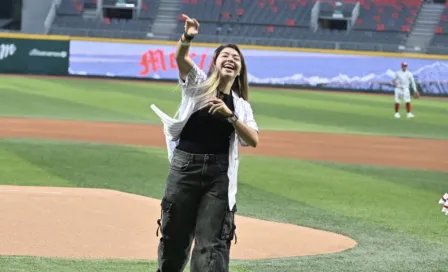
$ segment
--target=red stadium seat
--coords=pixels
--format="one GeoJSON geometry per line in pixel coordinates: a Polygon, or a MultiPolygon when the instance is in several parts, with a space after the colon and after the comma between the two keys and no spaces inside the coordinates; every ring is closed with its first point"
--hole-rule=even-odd
{"type": "Polygon", "coordinates": [[[222,16],[226,19],[230,19],[231,18],[231,14],[228,12],[222,12],[222,16]]]}

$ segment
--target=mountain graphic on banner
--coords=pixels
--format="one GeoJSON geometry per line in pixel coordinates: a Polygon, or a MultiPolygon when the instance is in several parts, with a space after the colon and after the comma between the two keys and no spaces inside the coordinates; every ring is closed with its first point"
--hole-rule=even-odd
{"type": "MultiPolygon", "coordinates": [[[[303,84],[313,86],[322,85],[343,85],[369,83],[369,85],[374,84],[391,84],[396,71],[389,69],[382,73],[378,74],[372,73],[362,76],[349,76],[345,74],[340,74],[333,77],[327,77],[313,76],[307,77],[300,73],[291,76],[270,78],[259,78],[251,74],[248,74],[248,78],[249,82],[261,84],[303,84]]],[[[421,83],[447,83],[438,81],[436,79],[444,78],[448,78],[448,64],[443,62],[436,62],[419,68],[413,71],[410,69],[417,81],[421,83]]]]}

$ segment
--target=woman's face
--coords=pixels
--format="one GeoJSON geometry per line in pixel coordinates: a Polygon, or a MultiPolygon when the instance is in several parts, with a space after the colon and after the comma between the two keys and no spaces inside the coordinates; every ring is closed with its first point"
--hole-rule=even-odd
{"type": "Polygon", "coordinates": [[[221,78],[229,78],[234,79],[240,73],[242,64],[241,63],[241,58],[239,54],[235,49],[228,47],[222,50],[218,56],[216,60],[216,65],[215,65],[218,70],[220,74],[221,78]]]}

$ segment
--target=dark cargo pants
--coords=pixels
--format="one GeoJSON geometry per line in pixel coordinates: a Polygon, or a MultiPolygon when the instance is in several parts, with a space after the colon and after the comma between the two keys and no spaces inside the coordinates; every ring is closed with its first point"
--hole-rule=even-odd
{"type": "Polygon", "coordinates": [[[234,216],[236,208],[230,212],[228,204],[228,188],[229,180],[227,175],[228,165],[228,155],[208,155],[190,154],[176,149],[173,155],[164,195],[161,204],[162,214],[160,222],[161,237],[158,249],[158,272],[180,272],[184,270],[190,255],[193,238],[194,238],[194,246],[191,256],[191,272],[228,272],[230,244],[233,239],[235,227],[234,216]]]}

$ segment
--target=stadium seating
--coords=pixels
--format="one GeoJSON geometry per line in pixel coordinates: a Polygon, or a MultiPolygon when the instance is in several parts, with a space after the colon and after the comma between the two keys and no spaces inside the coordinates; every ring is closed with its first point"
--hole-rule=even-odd
{"type": "Polygon", "coordinates": [[[147,22],[135,20],[116,20],[83,18],[64,16],[66,17],[57,17],[54,22],[54,26],[51,31],[52,34],[80,36],[108,37],[115,38],[128,38],[137,39],[144,38],[144,34],[148,28],[147,22]]]}
{"type": "MultiPolygon", "coordinates": [[[[198,19],[201,23],[201,34],[196,40],[206,42],[223,42],[231,40],[239,43],[281,46],[302,46],[307,47],[394,51],[398,50],[398,45],[404,43],[422,4],[422,0],[341,0],[344,4],[342,12],[349,15],[356,3],[360,2],[360,14],[351,32],[320,29],[314,32],[310,28],[311,10],[317,0],[179,0],[181,4],[176,32],[171,35],[172,40],[178,39],[179,35],[183,30],[184,23],[181,18],[180,14],[185,13],[198,19]]],[[[50,33],[58,34],[67,33],[73,35],[132,38],[146,39],[152,23],[156,17],[160,0],[143,0],[139,18],[135,20],[83,19],[82,14],[85,7],[95,5],[98,0],[63,0],[57,12],[57,16],[50,33]]],[[[321,0],[321,13],[332,13],[335,6],[335,0],[321,0]]],[[[103,0],[103,4],[114,4],[117,0],[103,0]]]]}
{"type": "Polygon", "coordinates": [[[277,26],[281,25],[286,26],[299,26],[308,27],[309,25],[311,8],[313,7],[313,1],[307,0],[288,1],[280,0],[212,0],[181,0],[181,12],[189,14],[189,16],[196,18],[202,22],[218,22],[248,24],[274,25],[277,26]]]}
{"type": "MultiPolygon", "coordinates": [[[[310,23],[311,10],[316,0],[181,0],[182,4],[182,13],[186,13],[202,22],[212,22],[271,25],[275,26],[308,27],[310,23]]],[[[355,29],[385,31],[408,32],[416,16],[421,5],[422,0],[360,0],[361,9],[360,12],[360,19],[356,22],[355,29]]],[[[334,0],[324,0],[320,7],[322,11],[332,10],[335,5],[334,0]]],[[[349,0],[343,0],[344,4],[344,11],[348,13],[352,10],[357,1],[349,0]]]]}
{"type": "Polygon", "coordinates": [[[57,11],[57,15],[66,16],[71,16],[82,15],[82,12],[84,8],[83,1],[62,0],[60,6],[59,6],[57,11]]]}
{"type": "Polygon", "coordinates": [[[367,1],[360,1],[361,5],[361,10],[360,12],[361,16],[356,23],[354,29],[359,30],[393,31],[394,32],[409,32],[421,6],[422,2],[421,0],[379,0],[367,1]]]}
{"type": "Polygon", "coordinates": [[[439,23],[435,30],[435,34],[432,40],[430,48],[428,53],[443,54],[448,54],[448,1],[445,5],[445,8],[443,12],[440,17],[439,23]]]}
{"type": "MultiPolygon", "coordinates": [[[[155,16],[157,11],[157,5],[158,1],[146,0],[142,0],[142,6],[138,20],[112,19],[106,18],[102,19],[98,18],[83,18],[83,12],[85,8],[96,8],[98,0],[62,0],[60,5],[57,11],[57,15],[49,32],[51,34],[82,36],[107,37],[118,38],[144,39],[151,23],[155,16]]],[[[103,4],[108,4],[115,5],[116,0],[103,0],[103,4]]],[[[126,0],[127,3],[132,2],[137,5],[138,0],[126,0]]]]}
{"type": "MultiPolygon", "coordinates": [[[[247,43],[251,39],[255,38],[264,39],[269,38],[268,44],[279,44],[285,46],[289,44],[303,44],[303,42],[292,42],[287,39],[302,40],[306,39],[308,43],[311,42],[314,46],[327,48],[329,42],[334,45],[336,41],[346,49],[355,49],[361,43],[374,43],[377,49],[397,50],[397,45],[404,43],[407,34],[410,30],[421,5],[422,0],[360,0],[360,16],[351,32],[322,30],[314,32],[309,29],[311,16],[311,10],[316,0],[215,0],[211,1],[203,0],[182,0],[182,11],[201,21],[201,33],[210,36],[217,36],[216,40],[222,40],[226,37],[237,37],[247,43]],[[377,46],[382,43],[385,46],[377,46]]],[[[336,2],[332,0],[323,0],[321,4],[321,13],[332,13],[336,2]]],[[[357,1],[349,0],[343,0],[343,13],[350,14],[357,1]]],[[[200,37],[204,41],[213,41],[213,37],[200,37]]],[[[180,20],[177,31],[182,31],[183,24],[180,20]]],[[[364,45],[370,48],[374,45],[364,45]]]]}
{"type": "Polygon", "coordinates": [[[158,0],[142,0],[142,7],[139,19],[155,20],[154,19],[156,16],[158,9],[158,5],[160,4],[158,0]]]}

